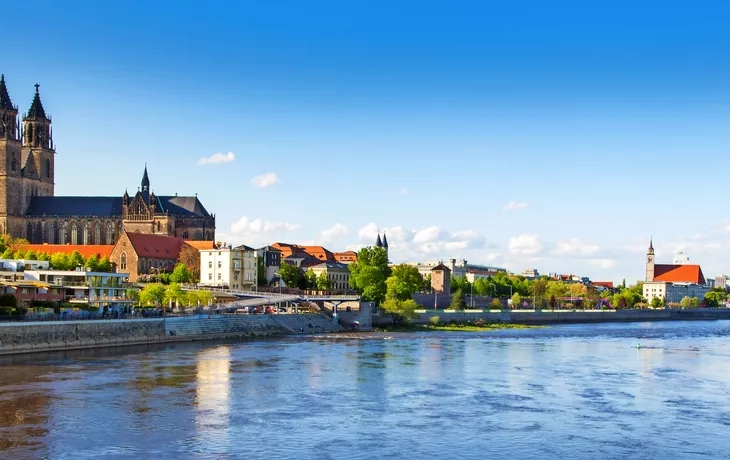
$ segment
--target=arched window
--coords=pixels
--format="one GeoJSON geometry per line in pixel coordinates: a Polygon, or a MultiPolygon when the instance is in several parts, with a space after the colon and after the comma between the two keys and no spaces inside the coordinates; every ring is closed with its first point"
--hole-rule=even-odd
{"type": "Polygon", "coordinates": [[[46,159],[45,162],[45,176],[46,178],[50,178],[51,176],[51,163],[49,159],[46,159]]]}
{"type": "Polygon", "coordinates": [[[56,238],[55,229],[56,227],[54,222],[50,222],[47,227],[47,242],[50,244],[55,244],[56,242],[56,238]]]}
{"type": "Polygon", "coordinates": [[[157,232],[160,232],[161,230],[161,224],[158,220],[157,225],[157,232]]]}
{"type": "Polygon", "coordinates": [[[78,245],[78,228],[76,223],[72,223],[71,234],[71,244],[74,245],[78,245]]]}
{"type": "Polygon", "coordinates": [[[109,245],[114,244],[114,226],[111,222],[107,224],[106,239],[106,244],[109,245]]]}
{"type": "Polygon", "coordinates": [[[189,237],[188,232],[186,231],[184,231],[182,235],[182,238],[187,240],[189,237]]]}
{"type": "Polygon", "coordinates": [[[102,244],[101,231],[101,224],[97,222],[95,226],[94,233],[94,244],[102,244]]]}
{"type": "Polygon", "coordinates": [[[202,240],[202,232],[198,231],[196,231],[194,236],[194,240],[202,240]]]}
{"type": "Polygon", "coordinates": [[[34,234],[34,227],[32,223],[28,223],[27,226],[27,231],[26,235],[27,239],[31,244],[35,243],[34,234]]]}
{"type": "Polygon", "coordinates": [[[127,268],[127,257],[125,252],[122,252],[120,259],[120,269],[122,270],[126,270],[127,268]]]}
{"type": "Polygon", "coordinates": [[[61,244],[66,244],[68,241],[68,224],[64,224],[60,231],[60,235],[59,242],[61,244]]]}
{"type": "Polygon", "coordinates": [[[85,245],[89,245],[90,243],[89,239],[90,237],[90,232],[89,225],[87,222],[85,225],[84,223],[83,234],[83,244],[85,245]]]}

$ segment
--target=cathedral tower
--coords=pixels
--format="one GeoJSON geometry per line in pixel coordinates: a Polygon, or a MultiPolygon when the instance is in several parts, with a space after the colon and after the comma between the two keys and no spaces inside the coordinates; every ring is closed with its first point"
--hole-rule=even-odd
{"type": "Polygon", "coordinates": [[[20,132],[18,122],[18,109],[12,102],[5,81],[4,75],[0,75],[0,235],[9,232],[19,235],[22,227],[21,222],[13,222],[13,219],[8,220],[8,216],[21,216],[23,212],[22,205],[21,152],[20,132]]]}
{"type": "Polygon", "coordinates": [[[655,255],[653,245],[653,239],[650,239],[650,244],[647,252],[646,271],[646,277],[645,281],[650,282],[654,281],[655,273],[655,255]]]}
{"type": "Polygon", "coordinates": [[[41,101],[39,91],[39,85],[35,84],[36,91],[30,109],[23,118],[22,174],[23,178],[24,206],[23,213],[27,208],[32,196],[54,196],[54,164],[55,148],[52,137],[51,118],[47,116],[41,101]]]}

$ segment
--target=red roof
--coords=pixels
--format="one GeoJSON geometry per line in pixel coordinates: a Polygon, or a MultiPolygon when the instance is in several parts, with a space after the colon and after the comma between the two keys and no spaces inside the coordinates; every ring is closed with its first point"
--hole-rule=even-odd
{"type": "Polygon", "coordinates": [[[114,245],[81,245],[59,244],[49,244],[30,244],[21,246],[20,249],[24,251],[32,250],[38,253],[47,253],[52,255],[58,253],[71,254],[75,251],[87,258],[95,255],[100,258],[106,257],[109,258],[114,247],[114,245]]]}
{"type": "Polygon", "coordinates": [[[178,259],[181,247],[186,244],[182,238],[133,232],[125,232],[127,235],[135,251],[139,257],[145,257],[161,259],[178,259]]]}
{"type": "Polygon", "coordinates": [[[613,289],[613,282],[603,282],[595,281],[591,283],[596,286],[599,286],[610,289],[613,289]]]}
{"type": "Polygon", "coordinates": [[[277,242],[271,245],[282,252],[282,257],[286,258],[289,257],[301,257],[304,255],[310,256],[320,261],[336,261],[335,256],[332,252],[321,246],[302,246],[294,244],[282,243],[277,242]]]}
{"type": "Polygon", "coordinates": [[[217,248],[216,243],[213,241],[191,240],[186,240],[185,243],[198,250],[211,250],[217,248]]]}
{"type": "Polygon", "coordinates": [[[336,261],[341,262],[356,262],[357,260],[357,253],[353,251],[343,251],[345,252],[340,252],[334,253],[334,257],[336,261]]]}
{"type": "Polygon", "coordinates": [[[693,283],[702,285],[706,283],[703,273],[699,265],[681,264],[677,265],[661,264],[657,264],[654,268],[654,281],[683,283],[693,283]]]}

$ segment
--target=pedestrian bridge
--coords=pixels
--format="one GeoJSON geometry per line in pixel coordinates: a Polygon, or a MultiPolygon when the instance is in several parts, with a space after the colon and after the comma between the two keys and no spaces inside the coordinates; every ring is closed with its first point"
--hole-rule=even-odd
{"type": "Polygon", "coordinates": [[[204,289],[214,293],[226,294],[241,299],[233,301],[220,303],[218,308],[245,308],[263,306],[291,302],[330,302],[338,304],[344,302],[361,300],[359,295],[311,295],[293,294],[226,289],[201,287],[188,285],[182,288],[186,290],[193,290],[204,289]]]}

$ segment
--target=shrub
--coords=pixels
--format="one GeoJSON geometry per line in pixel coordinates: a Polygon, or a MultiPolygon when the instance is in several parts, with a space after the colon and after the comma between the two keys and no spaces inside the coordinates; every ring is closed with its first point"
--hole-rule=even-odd
{"type": "Polygon", "coordinates": [[[431,316],[429,319],[429,323],[433,326],[438,326],[440,321],[440,317],[438,316],[431,316]]]}
{"type": "Polygon", "coordinates": [[[487,323],[486,322],[484,319],[480,318],[479,318],[473,322],[474,326],[479,327],[485,327],[487,323]]]}
{"type": "Polygon", "coordinates": [[[501,310],[503,308],[502,303],[500,300],[495,298],[490,303],[490,308],[493,309],[499,309],[501,310]]]}

